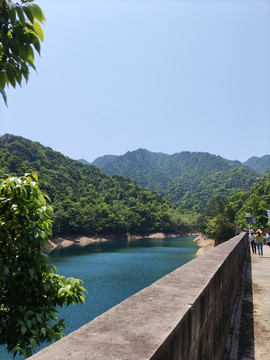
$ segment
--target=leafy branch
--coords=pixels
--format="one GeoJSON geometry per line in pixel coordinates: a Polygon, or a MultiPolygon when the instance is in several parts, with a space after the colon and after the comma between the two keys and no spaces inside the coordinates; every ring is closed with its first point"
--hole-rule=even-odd
{"type": "Polygon", "coordinates": [[[52,222],[53,208],[46,202],[47,197],[40,191],[37,176],[33,174],[26,174],[22,177],[15,177],[11,176],[0,180],[0,247],[1,251],[0,262],[0,345],[7,345],[7,349],[15,355],[19,353],[27,357],[43,342],[57,340],[63,336],[62,329],[66,324],[63,319],[58,320],[58,314],[56,307],[79,303],[83,303],[85,299],[84,292],[85,290],[80,279],[66,278],[57,274],[56,268],[49,263],[48,257],[42,251],[52,233],[52,222]]]}
{"type": "Polygon", "coordinates": [[[23,77],[27,83],[29,76],[29,69],[32,68],[36,70],[34,63],[34,51],[37,51],[40,55],[40,41],[43,41],[43,32],[40,24],[43,24],[45,20],[44,14],[38,5],[32,3],[34,0],[20,0],[20,3],[9,0],[0,0],[0,92],[6,104],[7,104],[7,98],[5,88],[10,85],[15,88],[17,83],[21,86],[23,77]]]}

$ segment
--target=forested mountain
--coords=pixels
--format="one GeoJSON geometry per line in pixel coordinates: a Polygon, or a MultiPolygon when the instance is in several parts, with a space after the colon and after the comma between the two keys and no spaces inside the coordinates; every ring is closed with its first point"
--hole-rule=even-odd
{"type": "Polygon", "coordinates": [[[260,184],[254,184],[249,191],[242,192],[238,192],[232,196],[226,199],[220,197],[212,200],[209,204],[206,210],[206,226],[204,232],[210,237],[215,239],[218,243],[228,239],[234,235],[236,230],[239,231],[248,227],[246,216],[248,212],[252,217],[256,219],[256,223],[249,225],[255,230],[259,228],[265,229],[269,228],[270,225],[268,217],[267,209],[270,209],[270,172],[260,184]]]}
{"type": "Polygon", "coordinates": [[[139,149],[132,152],[128,152],[121,156],[105,156],[96,159],[93,163],[108,174],[120,174],[133,180],[139,184],[163,195],[170,201],[187,209],[194,209],[202,212],[213,197],[228,197],[239,191],[245,190],[249,190],[254,183],[262,181],[262,176],[251,169],[246,169],[240,161],[232,161],[207,153],[185,152],[178,153],[171,155],[160,153],[154,153],[144,149],[139,149]]]}
{"type": "Polygon", "coordinates": [[[84,165],[79,161],[75,161],[50,148],[23,138],[11,135],[5,135],[0,138],[0,175],[11,174],[21,176],[32,171],[37,173],[41,189],[49,195],[54,209],[53,235],[78,235],[115,234],[137,233],[144,234],[159,231],[169,231],[190,230],[196,222],[196,216],[188,216],[183,214],[160,195],[144,188],[121,176],[117,175],[109,176],[93,165],[84,165]]]}
{"type": "Polygon", "coordinates": [[[92,164],[84,159],[79,159],[78,161],[85,165],[90,165],[92,164]]]}
{"type": "Polygon", "coordinates": [[[270,155],[265,155],[261,157],[252,157],[242,164],[244,165],[244,166],[257,172],[262,174],[266,174],[270,172],[270,155]]]}

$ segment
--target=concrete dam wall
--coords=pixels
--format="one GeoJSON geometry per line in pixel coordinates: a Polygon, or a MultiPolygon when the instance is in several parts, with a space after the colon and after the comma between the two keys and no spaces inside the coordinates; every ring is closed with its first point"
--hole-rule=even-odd
{"type": "Polygon", "coordinates": [[[242,269],[246,258],[247,236],[244,232],[211,250],[174,271],[143,290],[137,293],[56,343],[49,346],[30,358],[34,360],[82,360],[86,359],[103,360],[176,360],[217,360],[221,359],[225,346],[230,319],[238,288],[242,269]]]}

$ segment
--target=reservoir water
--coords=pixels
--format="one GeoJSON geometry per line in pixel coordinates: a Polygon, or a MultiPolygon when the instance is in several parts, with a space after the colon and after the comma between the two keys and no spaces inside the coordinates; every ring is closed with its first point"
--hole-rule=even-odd
{"type": "MultiPolygon", "coordinates": [[[[186,237],[159,239],[142,239],[129,242],[125,241],[121,242],[95,244],[82,248],[73,246],[65,249],[53,251],[50,255],[52,263],[57,267],[58,273],[67,277],[71,276],[82,279],[87,290],[86,299],[85,304],[78,304],[63,308],[59,310],[60,316],[66,319],[66,328],[63,333],[67,334],[75,330],[111,308],[130,296],[141,290],[172,271],[186,263],[194,258],[198,247],[193,241],[196,236],[184,236],[186,237]]],[[[6,353],[4,349],[0,347],[0,360],[11,360],[12,356],[6,353]]]]}

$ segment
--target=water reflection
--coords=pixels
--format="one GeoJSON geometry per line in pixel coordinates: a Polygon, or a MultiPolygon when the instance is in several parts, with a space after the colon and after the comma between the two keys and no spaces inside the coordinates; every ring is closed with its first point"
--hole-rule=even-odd
{"type": "Polygon", "coordinates": [[[84,255],[92,253],[109,252],[114,251],[118,249],[127,247],[128,245],[128,240],[126,239],[119,239],[119,240],[100,242],[96,242],[83,246],[78,245],[76,244],[63,248],[57,248],[53,250],[49,253],[49,256],[53,258],[56,257],[67,256],[71,256],[84,255]]]}
{"type": "Polygon", "coordinates": [[[93,253],[112,252],[122,249],[142,248],[165,247],[179,248],[180,247],[186,248],[187,244],[186,243],[187,239],[189,241],[188,248],[197,248],[198,246],[189,242],[196,236],[184,236],[186,237],[170,238],[145,238],[133,240],[123,239],[113,240],[101,242],[96,242],[83,246],[75,244],[65,247],[61,248],[61,247],[55,249],[50,252],[49,255],[51,258],[55,258],[73,256],[85,255],[93,253]]]}

